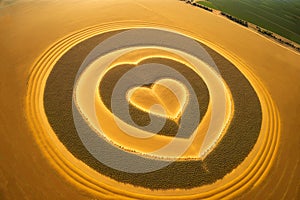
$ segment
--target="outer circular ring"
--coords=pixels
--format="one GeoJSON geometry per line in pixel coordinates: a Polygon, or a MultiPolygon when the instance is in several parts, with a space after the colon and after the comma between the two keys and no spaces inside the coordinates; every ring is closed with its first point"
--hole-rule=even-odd
{"type": "Polygon", "coordinates": [[[144,199],[162,199],[166,198],[171,199],[184,199],[227,198],[231,198],[236,196],[248,189],[259,184],[267,174],[271,167],[278,149],[280,132],[279,114],[277,109],[269,94],[262,84],[241,60],[215,44],[202,38],[197,38],[196,34],[181,30],[177,27],[174,27],[139,21],[122,21],[118,22],[97,25],[71,34],[60,40],[47,49],[36,62],[32,69],[28,82],[28,89],[26,99],[26,107],[27,119],[31,129],[41,149],[47,158],[60,173],[71,182],[78,186],[82,189],[102,198],[110,199],[112,194],[119,198],[129,199],[133,198],[144,199]],[[84,172],[69,161],[75,159],[69,154],[63,154],[64,147],[62,145],[54,144],[52,140],[57,140],[48,122],[44,111],[43,102],[43,97],[46,80],[52,68],[61,55],[83,40],[104,32],[123,29],[134,28],[140,27],[152,27],[165,28],[177,30],[201,42],[215,50],[222,50],[222,55],[233,63],[245,75],[256,91],[262,106],[263,117],[262,124],[262,129],[259,138],[259,149],[257,153],[248,168],[231,181],[221,186],[206,192],[191,195],[181,196],[166,196],[148,195],[129,192],[118,189],[97,181],[91,175],[84,172]]]}

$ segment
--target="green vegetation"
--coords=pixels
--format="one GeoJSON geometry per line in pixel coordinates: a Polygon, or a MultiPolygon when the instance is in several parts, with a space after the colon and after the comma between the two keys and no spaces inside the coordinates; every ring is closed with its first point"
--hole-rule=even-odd
{"type": "Polygon", "coordinates": [[[300,44],[300,1],[298,0],[281,1],[277,0],[237,0],[209,0],[202,2],[204,1],[197,2],[203,5],[219,10],[228,14],[249,22],[271,31],[280,35],[299,44],[300,44]]]}
{"type": "Polygon", "coordinates": [[[218,7],[213,4],[209,1],[198,1],[197,3],[204,6],[214,9],[219,10],[218,7]]]}

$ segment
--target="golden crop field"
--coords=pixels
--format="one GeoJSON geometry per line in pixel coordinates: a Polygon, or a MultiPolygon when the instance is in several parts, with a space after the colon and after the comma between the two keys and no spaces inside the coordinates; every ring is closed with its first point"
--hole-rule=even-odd
{"type": "Polygon", "coordinates": [[[0,151],[0,199],[298,199],[300,194],[299,152],[300,136],[296,133],[299,128],[300,92],[299,73],[300,53],[215,13],[175,0],[158,1],[136,0],[114,1],[75,1],[2,1],[0,5],[1,71],[0,91],[1,95],[0,132],[2,137],[0,151]]]}

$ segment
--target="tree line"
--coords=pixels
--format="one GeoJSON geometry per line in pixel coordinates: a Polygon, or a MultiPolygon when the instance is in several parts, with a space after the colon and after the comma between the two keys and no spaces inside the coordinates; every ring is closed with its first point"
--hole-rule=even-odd
{"type": "Polygon", "coordinates": [[[262,34],[265,35],[266,35],[276,40],[281,43],[291,47],[298,51],[300,51],[300,47],[296,47],[295,45],[288,41],[286,41],[282,39],[277,37],[271,32],[267,30],[260,28],[262,27],[256,26],[257,31],[262,34]]]}
{"type": "Polygon", "coordinates": [[[222,15],[235,22],[246,27],[248,27],[248,22],[237,18],[230,15],[226,13],[222,12],[221,11],[221,15],[222,15]]]}

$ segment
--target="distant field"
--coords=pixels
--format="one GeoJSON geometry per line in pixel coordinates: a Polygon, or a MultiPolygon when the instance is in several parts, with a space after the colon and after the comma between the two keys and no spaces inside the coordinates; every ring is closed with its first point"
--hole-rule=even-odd
{"type": "Polygon", "coordinates": [[[209,0],[207,1],[200,1],[197,3],[216,9],[220,10],[234,16],[252,23],[269,30],[280,35],[284,37],[300,44],[300,0],[209,0]]]}

